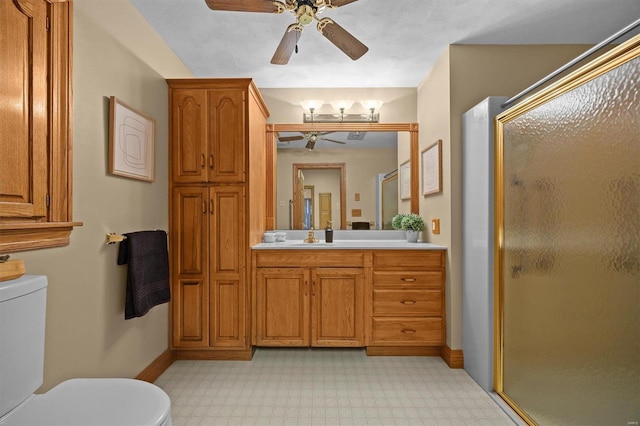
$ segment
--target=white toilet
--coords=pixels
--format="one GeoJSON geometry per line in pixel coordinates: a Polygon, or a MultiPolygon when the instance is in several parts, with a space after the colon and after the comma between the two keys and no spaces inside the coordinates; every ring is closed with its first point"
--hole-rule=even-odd
{"type": "Polygon", "coordinates": [[[47,276],[24,276],[15,280],[0,282],[0,425],[28,426],[171,426],[170,403],[168,394],[155,385],[135,379],[74,379],[65,381],[44,394],[32,394],[41,385],[43,376],[47,276]]]}

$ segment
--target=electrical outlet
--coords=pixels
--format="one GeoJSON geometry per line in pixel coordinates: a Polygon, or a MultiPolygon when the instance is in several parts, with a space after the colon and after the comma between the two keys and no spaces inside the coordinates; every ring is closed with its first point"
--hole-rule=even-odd
{"type": "Polygon", "coordinates": [[[435,234],[440,234],[440,219],[432,219],[432,233],[435,234]]]}
{"type": "Polygon", "coordinates": [[[280,200],[279,202],[279,206],[282,207],[284,207],[284,200],[280,200]]]}

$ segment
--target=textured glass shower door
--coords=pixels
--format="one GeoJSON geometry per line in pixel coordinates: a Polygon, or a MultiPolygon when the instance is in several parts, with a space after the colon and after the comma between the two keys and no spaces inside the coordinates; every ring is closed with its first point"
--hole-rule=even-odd
{"type": "Polygon", "coordinates": [[[640,39],[636,37],[539,95],[522,103],[498,117],[497,134],[496,212],[497,340],[496,391],[527,420],[543,425],[637,425],[640,418],[640,39]]]}

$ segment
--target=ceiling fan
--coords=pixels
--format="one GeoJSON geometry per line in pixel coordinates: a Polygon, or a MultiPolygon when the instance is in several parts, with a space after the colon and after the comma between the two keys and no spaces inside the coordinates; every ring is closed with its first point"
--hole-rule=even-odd
{"type": "Polygon", "coordinates": [[[323,140],[335,143],[341,144],[345,144],[347,142],[321,137],[334,132],[306,132],[299,136],[287,136],[278,138],[278,142],[283,143],[289,143],[295,141],[301,140],[308,139],[307,143],[305,146],[306,149],[311,150],[310,151],[314,149],[315,145],[318,140],[323,140]]]}
{"type": "Polygon", "coordinates": [[[367,47],[329,17],[320,19],[317,15],[323,12],[325,8],[337,8],[358,0],[210,0],[205,0],[209,8],[214,10],[248,12],[279,13],[289,11],[296,16],[296,23],[289,25],[276,50],[271,60],[271,64],[286,65],[295,49],[297,53],[297,42],[305,26],[309,24],[314,20],[318,21],[317,27],[318,31],[353,60],[357,60],[368,51],[367,47]]]}

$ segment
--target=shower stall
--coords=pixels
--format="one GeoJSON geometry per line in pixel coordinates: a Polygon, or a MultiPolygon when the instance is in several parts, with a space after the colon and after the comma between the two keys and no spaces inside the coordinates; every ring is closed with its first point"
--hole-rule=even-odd
{"type": "Polygon", "coordinates": [[[495,188],[496,360],[495,389],[526,421],[543,425],[637,425],[640,420],[640,35],[613,49],[556,83],[498,116],[496,126],[495,188]]]}

